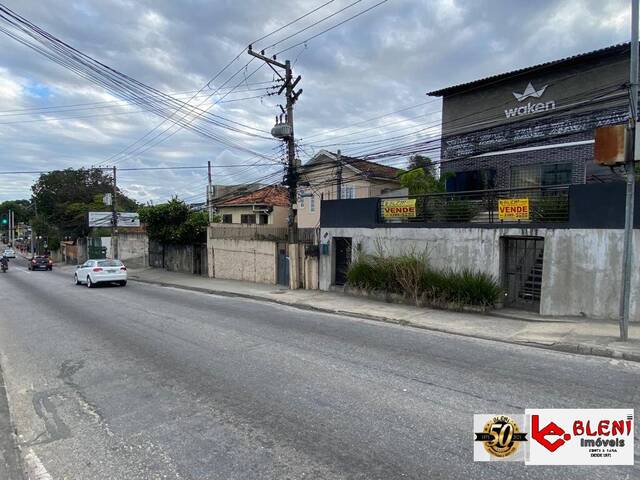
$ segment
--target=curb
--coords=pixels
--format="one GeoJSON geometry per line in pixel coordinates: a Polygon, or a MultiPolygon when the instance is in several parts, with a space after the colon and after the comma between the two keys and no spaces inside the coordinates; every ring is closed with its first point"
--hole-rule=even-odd
{"type": "Polygon", "coordinates": [[[366,320],[370,320],[454,335],[515,345],[524,346],[567,353],[618,359],[636,362],[640,362],[640,353],[623,352],[606,347],[579,343],[557,342],[546,344],[533,341],[503,339],[480,334],[475,335],[452,331],[447,329],[417,324],[407,320],[400,320],[392,318],[334,309],[330,309],[301,304],[291,303],[271,298],[243,293],[215,290],[210,288],[196,287],[143,279],[130,276],[130,281],[179,289],[183,290],[234,298],[244,298],[287,306],[303,310],[340,315],[366,320]]]}

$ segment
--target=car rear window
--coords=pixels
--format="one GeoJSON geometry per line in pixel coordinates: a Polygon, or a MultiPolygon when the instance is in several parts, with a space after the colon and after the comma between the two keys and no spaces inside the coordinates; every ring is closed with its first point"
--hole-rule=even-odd
{"type": "Polygon", "coordinates": [[[98,266],[101,267],[118,267],[123,265],[121,261],[117,260],[105,260],[101,261],[98,261],[98,266]]]}

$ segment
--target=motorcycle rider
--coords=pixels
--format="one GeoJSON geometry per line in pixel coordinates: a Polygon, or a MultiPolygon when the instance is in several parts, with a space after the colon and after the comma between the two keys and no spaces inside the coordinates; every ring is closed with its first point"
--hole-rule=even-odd
{"type": "Polygon", "coordinates": [[[0,259],[0,264],[2,271],[6,271],[8,268],[8,262],[9,262],[8,258],[3,255],[0,259]]]}

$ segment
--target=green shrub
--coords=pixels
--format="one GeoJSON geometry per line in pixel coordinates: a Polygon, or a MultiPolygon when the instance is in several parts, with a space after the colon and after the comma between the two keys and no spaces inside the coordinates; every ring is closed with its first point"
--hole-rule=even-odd
{"type": "Polygon", "coordinates": [[[447,307],[455,305],[493,306],[499,301],[503,293],[499,284],[492,276],[482,272],[465,269],[459,271],[447,270],[441,271],[429,268],[425,255],[410,254],[394,257],[360,255],[359,259],[352,264],[347,274],[348,285],[370,291],[382,291],[404,295],[417,303],[421,300],[425,303],[434,306],[447,307]]]}
{"type": "Polygon", "coordinates": [[[568,198],[565,196],[546,196],[532,202],[532,220],[543,222],[551,222],[566,221],[568,220],[569,210],[568,198]]]}
{"type": "Polygon", "coordinates": [[[440,220],[447,222],[467,222],[473,219],[477,215],[479,210],[475,204],[469,200],[459,199],[450,199],[450,200],[443,202],[440,213],[440,220]]]}

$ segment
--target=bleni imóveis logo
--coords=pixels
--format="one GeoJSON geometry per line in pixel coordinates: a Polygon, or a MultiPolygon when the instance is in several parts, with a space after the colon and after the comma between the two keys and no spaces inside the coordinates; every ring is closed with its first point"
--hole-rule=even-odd
{"type": "Polygon", "coordinates": [[[520,443],[527,441],[526,433],[520,429],[524,424],[524,415],[490,414],[474,415],[474,461],[524,461],[524,456],[523,449],[520,448],[520,443]]]}

